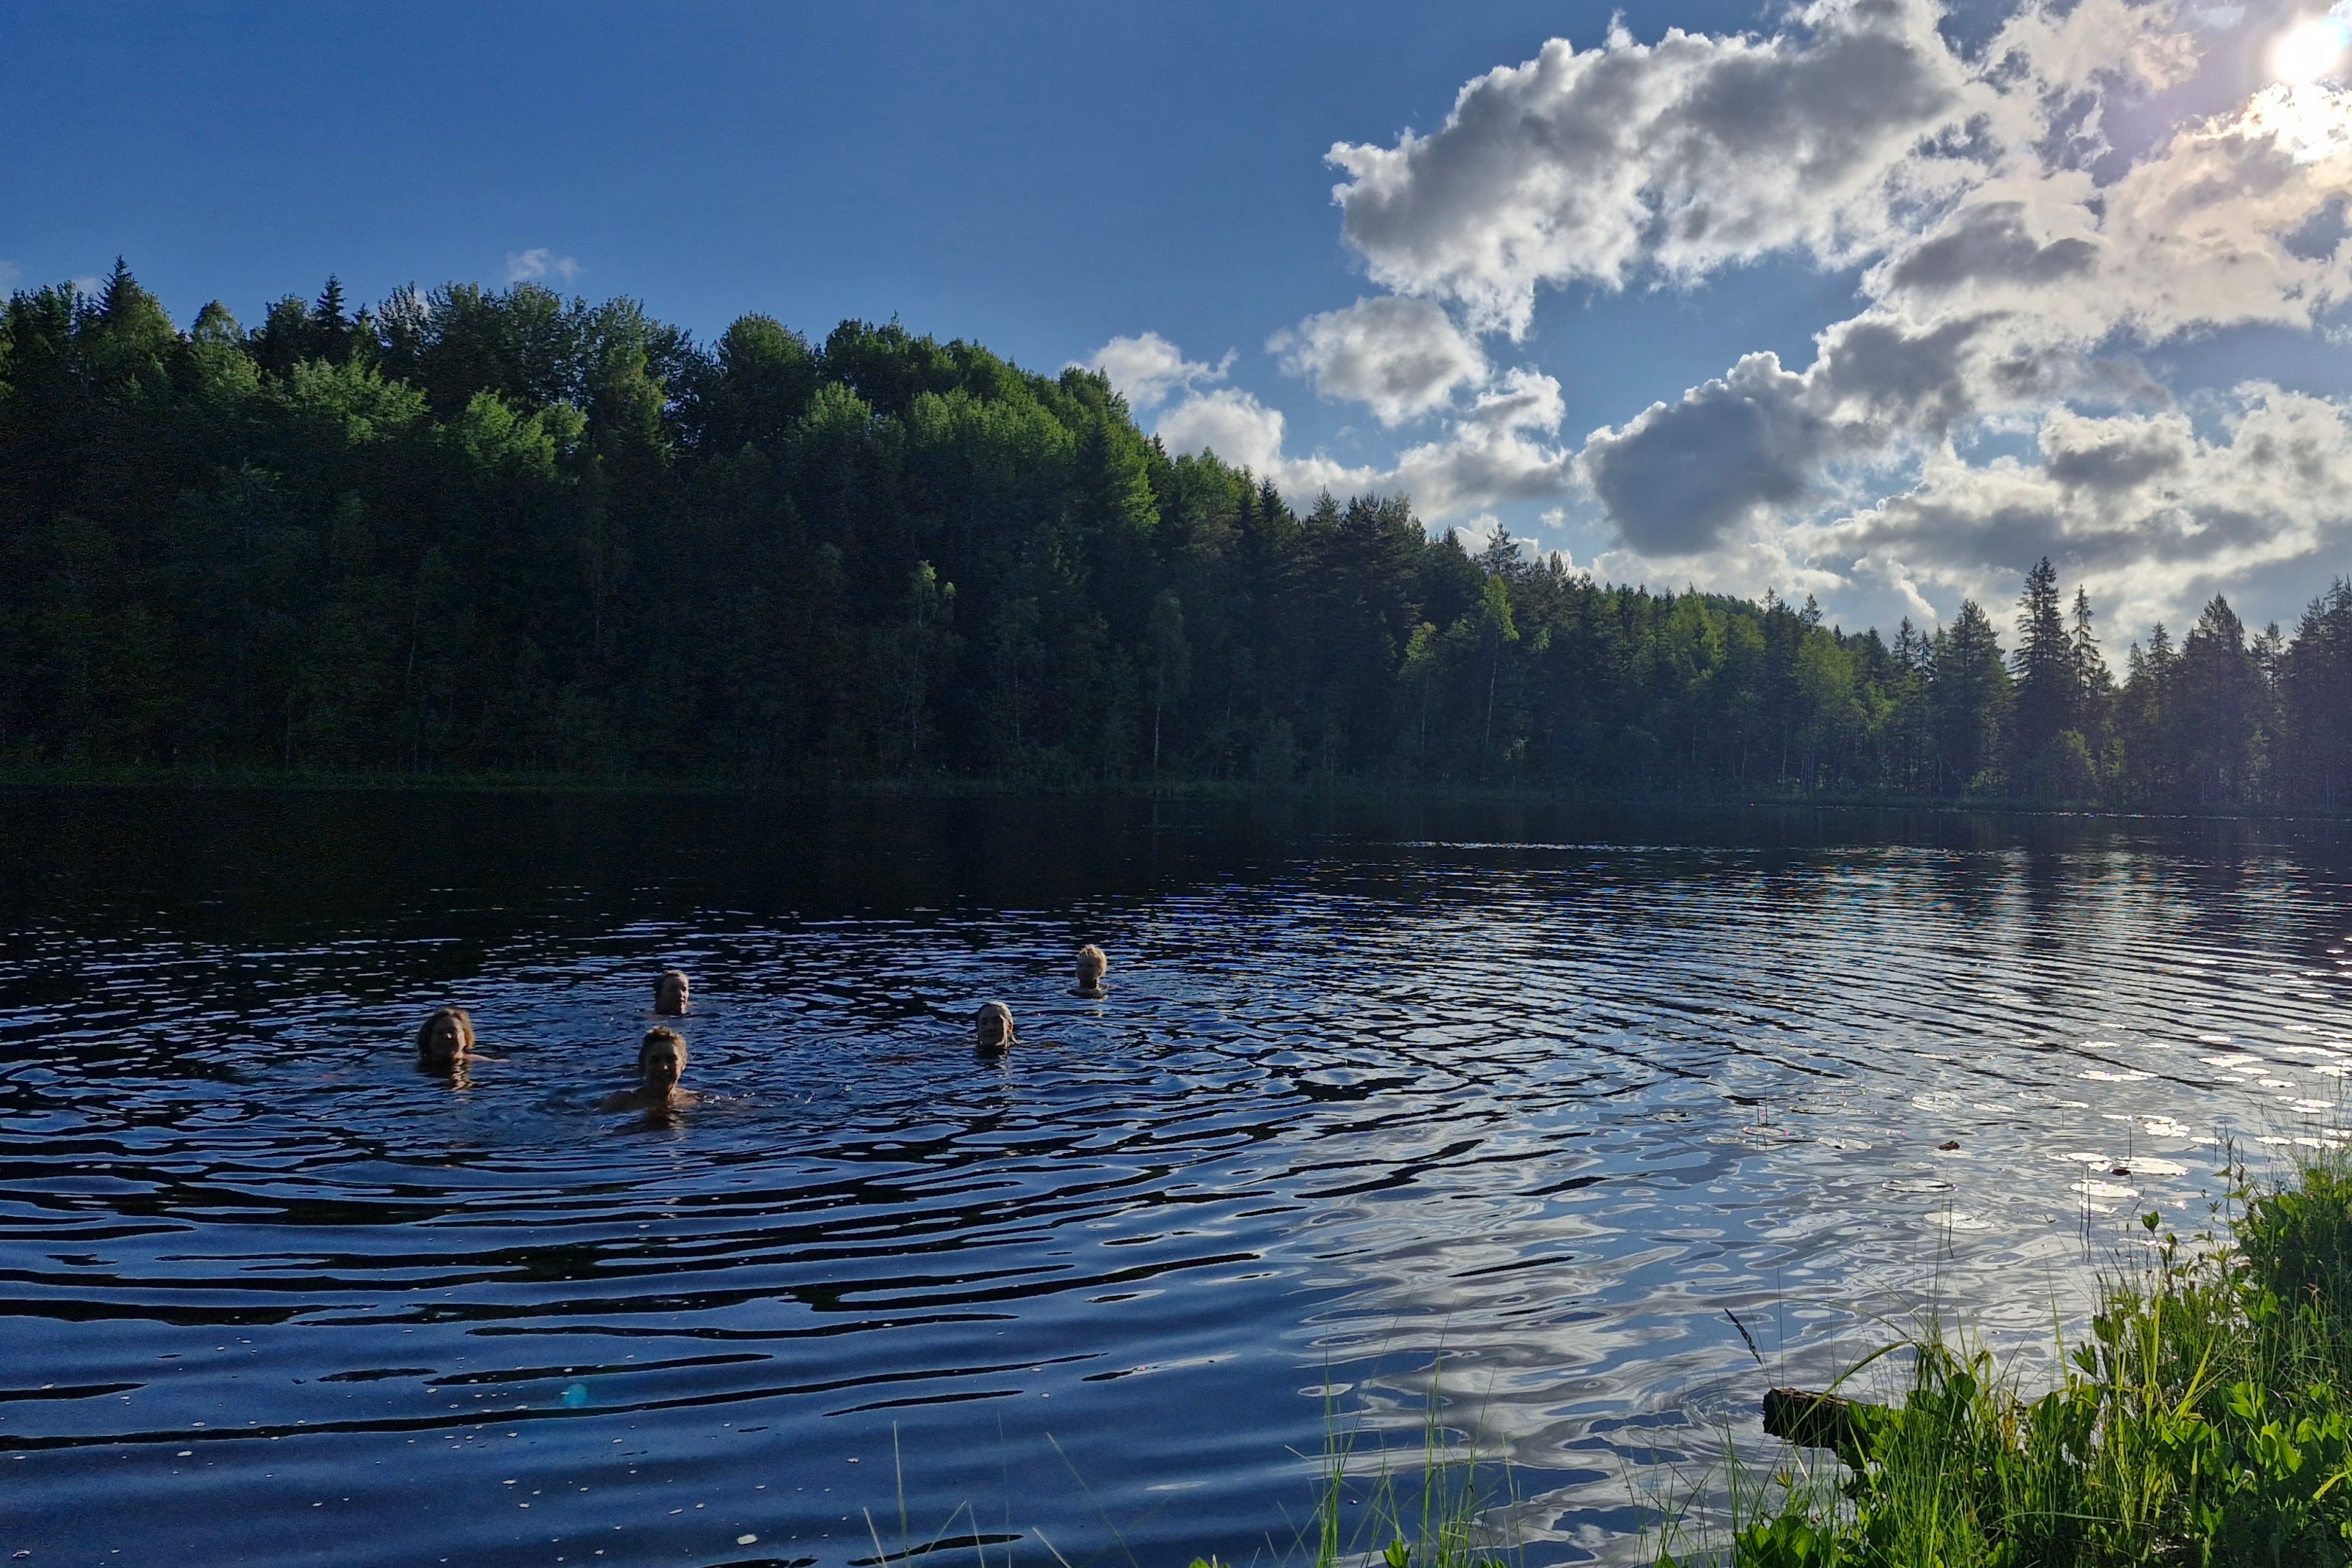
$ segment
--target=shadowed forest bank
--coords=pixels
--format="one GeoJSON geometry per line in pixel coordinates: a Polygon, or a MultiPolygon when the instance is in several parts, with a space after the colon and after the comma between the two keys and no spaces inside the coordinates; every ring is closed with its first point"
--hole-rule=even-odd
{"type": "Polygon", "coordinates": [[[1061,787],[1144,779],[1497,785],[1603,791],[1969,792],[2141,805],[2339,807],[2352,801],[2352,586],[2331,583],[2292,632],[2249,632],[2219,597],[2178,640],[2160,627],[2111,674],[2085,598],[2066,599],[2047,563],[2029,578],[2006,653],[1992,617],[1973,603],[1931,636],[1825,628],[1811,606],[1605,586],[1500,539],[1472,555],[1453,534],[1432,541],[1402,497],[1322,498],[1302,516],[1244,469],[1162,452],[1097,374],[1031,375],[971,345],[846,322],[817,348],[764,317],[745,317],[707,348],[624,299],[593,306],[533,286],[406,291],[353,314],[332,281],[315,303],[284,299],[250,332],[214,303],[184,333],[121,265],[94,297],[63,287],[16,294],[0,331],[0,763],[637,775],[778,783],[954,776],[1061,787]]]}

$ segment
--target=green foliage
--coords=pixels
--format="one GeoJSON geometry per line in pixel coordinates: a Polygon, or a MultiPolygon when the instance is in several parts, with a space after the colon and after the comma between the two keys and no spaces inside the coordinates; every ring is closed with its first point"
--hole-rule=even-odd
{"type": "Polygon", "coordinates": [[[2186,1247],[2168,1234],[2145,1271],[2106,1282],[2089,1337],[2069,1358],[2059,1385],[2031,1399],[1995,1371],[1990,1356],[1932,1331],[1914,1344],[1914,1370],[1900,1404],[1876,1412],[1866,1464],[1842,1486],[1785,1473],[1776,1500],[1752,1496],[1733,1543],[1734,1561],[1758,1568],[1828,1564],[2022,1568],[2162,1563],[2339,1565],[2352,1561],[2352,1172],[2320,1164],[2285,1188],[2257,1193],[2244,1186],[2230,1247],[2186,1247]]]}
{"type": "Polygon", "coordinates": [[[1322,1484],[1315,1514],[1297,1542],[1315,1568],[1343,1568],[1377,1560],[1385,1568],[1517,1568],[1522,1554],[1508,1539],[1498,1537],[1487,1516],[1511,1502],[1505,1467],[1482,1458],[1475,1447],[1459,1447],[1438,1418],[1438,1391],[1433,1389],[1417,1465],[1393,1469],[1385,1447],[1369,1455],[1358,1451],[1366,1434],[1331,1431],[1323,1458],[1322,1484]]]}
{"type": "Polygon", "coordinates": [[[1270,484],[1209,455],[1169,457],[1098,374],[1032,375],[977,346],[853,320],[813,343],[768,317],[744,316],[706,348],[625,299],[593,303],[540,287],[408,288],[356,309],[337,283],[277,301],[250,332],[215,302],[184,332],[120,264],[95,297],[65,286],[16,293],[0,314],[0,758],[13,763],[646,774],[769,782],[950,774],[1061,786],[1164,777],[1281,787],[1348,779],[1646,793],[2000,792],[2211,805],[2352,801],[2352,588],[2338,583],[2287,637],[2249,633],[2218,599],[2179,652],[2159,633],[2114,685],[2078,592],[2070,627],[2047,562],[2030,580],[2013,662],[1975,604],[1931,636],[1825,627],[1815,606],[1602,585],[1508,538],[1430,538],[1403,497],[1318,497],[1300,514],[1270,484]]]}

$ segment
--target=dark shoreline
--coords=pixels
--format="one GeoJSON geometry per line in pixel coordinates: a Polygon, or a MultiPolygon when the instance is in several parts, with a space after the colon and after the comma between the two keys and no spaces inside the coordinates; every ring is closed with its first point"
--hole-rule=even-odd
{"type": "Polygon", "coordinates": [[[1877,810],[2153,821],[2352,821],[2352,808],[2160,808],[1994,797],[1926,797],[1855,793],[1777,794],[1764,791],[1621,793],[1465,784],[1397,784],[1355,779],[1281,786],[1217,779],[1069,783],[937,776],[913,779],[729,780],[668,776],[231,769],[148,768],[0,768],[0,792],[91,790],[701,795],[716,797],[829,799],[1052,799],[1123,800],[1476,804],[1652,810],[1671,809],[1877,810]]]}

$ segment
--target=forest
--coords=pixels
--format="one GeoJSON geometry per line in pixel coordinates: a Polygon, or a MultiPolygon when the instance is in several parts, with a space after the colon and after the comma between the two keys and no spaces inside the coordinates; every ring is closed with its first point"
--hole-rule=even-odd
{"type": "Polygon", "coordinates": [[[2292,629],[2249,630],[2220,596],[2178,638],[2161,625],[2114,660],[2087,597],[2041,563],[2014,609],[1968,604],[1943,628],[1845,632],[1806,604],[1605,585],[1509,540],[1430,537],[1403,497],[1320,497],[1305,509],[1213,455],[1170,457],[1098,374],[1025,372],[979,347],[852,320],[817,342],[751,314],[706,345],[628,302],[455,284],[355,308],[333,279],[315,299],[282,298],[250,329],[214,302],[183,329],[121,263],[94,292],[61,286],[16,292],[0,321],[0,762],[13,770],[140,768],[700,780],[768,786],[961,779],[1061,789],[1223,781],[1243,787],[1508,787],[1595,795],[2001,797],[2160,807],[2337,809],[2352,802],[2352,583],[2328,583],[2292,629]]]}

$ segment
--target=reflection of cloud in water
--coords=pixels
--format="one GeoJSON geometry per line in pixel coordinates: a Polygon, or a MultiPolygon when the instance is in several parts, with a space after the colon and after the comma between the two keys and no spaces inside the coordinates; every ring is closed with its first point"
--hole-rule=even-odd
{"type": "MultiPolygon", "coordinates": [[[[369,1252],[304,1262],[303,1290],[360,1324],[430,1265],[474,1270],[466,1320],[415,1322],[417,1362],[521,1372],[551,1334],[704,1357],[714,1340],[757,1346],[760,1361],[680,1361],[680,1396],[749,1401],[788,1456],[837,1447],[862,1401],[908,1397],[909,1453],[994,1452],[998,1416],[1032,1396],[1090,1480],[1126,1473],[1148,1429],[1153,1485],[1190,1487],[1207,1521],[1293,1490],[1283,1450],[1316,1448],[1328,1396],[1417,1448],[1430,1392],[1517,1467],[1536,1552],[1575,1539],[1624,1558],[1627,1479],[1714,1461],[1724,1426],[1751,1442],[1761,1386],[1823,1380],[1937,1302],[2030,1369],[2084,1319],[2094,1278],[2137,1232],[2133,1210],[2192,1215],[2215,1170],[2214,1134],[2283,1154],[2325,1143],[2251,1082],[2203,1082],[2205,1068],[2325,1077],[2347,1065],[2315,1044],[2314,1013],[2248,982],[2306,959],[2313,919],[2343,907],[2342,884],[2281,859],[2231,878],[2132,844],[2056,864],[2009,851],[1421,848],[1332,844],[1263,877],[1096,900],[1075,913],[967,906],[922,921],[688,915],[560,941],[520,939],[466,982],[496,1003],[520,1092],[567,1084],[615,1034],[596,1010],[654,948],[690,955],[715,1009],[695,1020],[697,1082],[749,1099],[655,1148],[584,1147],[564,1118],[485,1127],[453,1170],[451,1111],[358,1069],[347,1086],[293,1082],[268,1170],[252,1159],[249,1099],[190,1073],[220,952],[145,953],[92,987],[120,1023],[82,1025],[121,1068],[100,1081],[32,1062],[12,1081],[58,1117],[128,1118],[155,1171],[112,1171],[144,1195],[196,1174],[241,1203],[452,1197],[449,1223],[373,1228],[369,1252]],[[982,1076],[938,1043],[971,998],[996,994],[1066,1046],[982,1076]],[[1106,936],[1126,977],[1107,1007],[1062,1010],[1060,963],[1078,928],[1106,936]],[[515,1239],[541,1227],[574,1239],[608,1323],[548,1307],[578,1292],[515,1239]],[[797,1394],[784,1364],[816,1332],[848,1390],[797,1394]],[[636,1235],[648,1221],[696,1267],[683,1276],[636,1235]],[[821,977],[891,973],[887,995],[821,977]],[[1285,985],[1235,960],[1280,952],[1285,985]],[[1725,1312],[1747,1324],[1769,1365],[1757,1367],[1725,1312]]],[[[320,985],[274,1019],[288,1080],[331,1056],[340,1071],[397,1021],[390,985],[320,985]]],[[[190,1213],[206,1278],[228,1308],[282,1306],[286,1240],[190,1213]]],[[[319,1371],[370,1365],[361,1327],[304,1326],[319,1371]]],[[[141,1304],[178,1286],[171,1260],[127,1255],[110,1289],[141,1304]]],[[[29,1122],[7,1149],[32,1177],[59,1162],[29,1122]]],[[[667,1460],[708,1441],[681,1416],[653,1437],[667,1460]]],[[[324,967],[299,951],[270,961],[298,977],[324,967]]]]}

